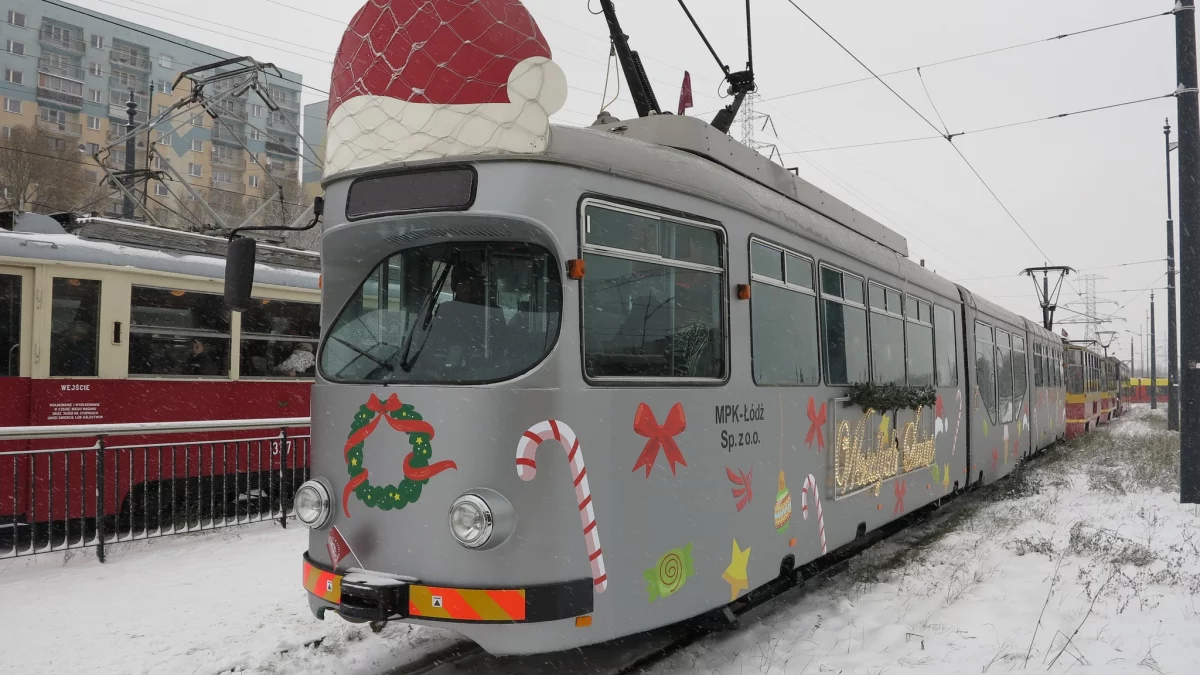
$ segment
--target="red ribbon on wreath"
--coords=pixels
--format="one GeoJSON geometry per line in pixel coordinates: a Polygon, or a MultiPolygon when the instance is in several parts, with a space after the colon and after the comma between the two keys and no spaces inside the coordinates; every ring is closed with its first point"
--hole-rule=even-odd
{"type": "Polygon", "coordinates": [[[805,441],[807,446],[811,448],[814,437],[818,442],[818,452],[825,447],[823,435],[823,428],[827,419],[827,404],[823,402],[818,412],[816,407],[814,398],[810,396],[807,411],[807,416],[810,421],[810,426],[805,441]]]}
{"type": "MultiPolygon", "coordinates": [[[[354,447],[363,442],[374,432],[380,420],[384,419],[394,430],[404,433],[427,433],[432,441],[435,434],[434,428],[427,422],[420,420],[397,420],[389,414],[402,409],[403,405],[394,392],[384,403],[373,392],[365,406],[376,415],[368,424],[350,435],[344,447],[344,458],[349,462],[349,453],[354,447]]],[[[403,470],[406,479],[419,482],[429,479],[446,470],[458,470],[454,461],[446,460],[421,468],[412,467],[411,462],[415,453],[409,452],[404,461],[403,470]]],[[[360,486],[368,480],[369,472],[364,466],[362,472],[350,479],[343,491],[342,505],[344,513],[349,517],[348,506],[350,495],[360,486]]]]}
{"type": "Polygon", "coordinates": [[[648,479],[661,447],[666,456],[671,470],[674,476],[677,464],[688,465],[674,438],[686,429],[686,417],[681,403],[674,404],[663,424],[659,425],[651,408],[644,402],[638,405],[633,427],[636,434],[649,438],[633,468],[633,472],[644,466],[648,479]]]}

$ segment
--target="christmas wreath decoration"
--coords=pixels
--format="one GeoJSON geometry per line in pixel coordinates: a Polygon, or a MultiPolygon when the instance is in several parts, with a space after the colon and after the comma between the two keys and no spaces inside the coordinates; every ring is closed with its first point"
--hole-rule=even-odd
{"type": "Polygon", "coordinates": [[[384,403],[373,393],[367,402],[355,414],[344,450],[345,461],[350,479],[344,489],[342,497],[343,512],[349,517],[348,504],[351,493],[367,506],[387,511],[403,508],[419,499],[423,486],[434,476],[446,470],[458,468],[453,461],[443,461],[430,465],[434,428],[411,406],[402,403],[394,393],[384,403]],[[405,458],[403,470],[405,478],[397,485],[372,485],[369,480],[369,472],[364,463],[364,448],[366,439],[373,433],[382,419],[395,430],[406,433],[411,450],[405,458]]]}
{"type": "Polygon", "coordinates": [[[866,410],[872,409],[881,411],[905,409],[917,410],[936,405],[937,395],[935,388],[931,386],[922,387],[887,384],[879,385],[867,382],[851,385],[848,405],[857,405],[866,410]]]}

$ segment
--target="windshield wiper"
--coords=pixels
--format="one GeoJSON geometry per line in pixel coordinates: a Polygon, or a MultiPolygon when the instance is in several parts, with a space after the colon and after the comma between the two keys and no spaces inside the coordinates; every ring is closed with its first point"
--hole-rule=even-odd
{"type": "MultiPolygon", "coordinates": [[[[388,373],[394,372],[394,367],[385,361],[375,357],[351,343],[332,334],[329,338],[349,348],[357,353],[361,356],[367,358],[383,368],[387,369],[388,373]]],[[[353,360],[336,373],[339,378],[344,371],[354,364],[353,360]]]]}
{"type": "Polygon", "coordinates": [[[406,373],[411,372],[412,368],[428,340],[428,335],[427,331],[433,319],[436,301],[449,275],[452,265],[446,264],[435,284],[431,288],[423,303],[411,329],[407,335],[401,351],[400,368],[406,373]],[[409,355],[419,323],[422,332],[426,332],[426,337],[416,351],[409,355]]]}

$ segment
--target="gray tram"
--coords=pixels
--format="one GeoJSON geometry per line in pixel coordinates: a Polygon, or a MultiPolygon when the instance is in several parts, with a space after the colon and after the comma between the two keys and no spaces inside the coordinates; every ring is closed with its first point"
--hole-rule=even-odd
{"type": "Polygon", "coordinates": [[[443,157],[336,173],[325,180],[322,339],[312,401],[313,479],[297,494],[298,514],[312,529],[303,580],[316,616],[332,611],[351,621],[402,621],[451,627],[496,655],[564,650],[662,626],[712,610],[891,521],[979,481],[993,481],[1064,434],[1061,339],[909,260],[905,239],[694,118],[657,116],[581,129],[554,126],[541,152],[443,157]],[[875,410],[848,402],[852,384],[935,387],[937,404],[916,410],[875,410]]]}

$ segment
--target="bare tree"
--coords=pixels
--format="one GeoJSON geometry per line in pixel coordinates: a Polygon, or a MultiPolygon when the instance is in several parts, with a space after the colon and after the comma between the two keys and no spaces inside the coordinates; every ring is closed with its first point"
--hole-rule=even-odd
{"type": "Polygon", "coordinates": [[[6,208],[46,213],[72,210],[94,187],[89,185],[81,153],[77,152],[75,142],[55,137],[35,127],[13,126],[8,138],[0,138],[0,185],[5,189],[0,199],[6,208]]]}

